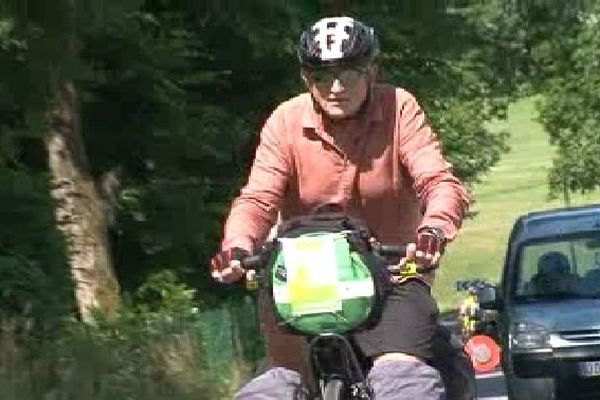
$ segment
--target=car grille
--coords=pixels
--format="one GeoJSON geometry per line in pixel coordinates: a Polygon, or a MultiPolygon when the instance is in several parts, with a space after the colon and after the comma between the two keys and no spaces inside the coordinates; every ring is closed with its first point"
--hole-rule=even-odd
{"type": "Polygon", "coordinates": [[[600,329],[596,329],[592,330],[586,330],[566,331],[558,332],[561,339],[571,342],[587,342],[585,343],[594,342],[600,342],[600,329]]]}

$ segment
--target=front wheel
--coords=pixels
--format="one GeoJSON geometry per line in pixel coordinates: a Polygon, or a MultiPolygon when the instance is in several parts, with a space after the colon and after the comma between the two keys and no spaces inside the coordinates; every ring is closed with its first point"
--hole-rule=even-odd
{"type": "Polygon", "coordinates": [[[327,381],[322,389],[322,400],[342,400],[343,398],[344,384],[342,380],[338,379],[331,379],[327,381]]]}

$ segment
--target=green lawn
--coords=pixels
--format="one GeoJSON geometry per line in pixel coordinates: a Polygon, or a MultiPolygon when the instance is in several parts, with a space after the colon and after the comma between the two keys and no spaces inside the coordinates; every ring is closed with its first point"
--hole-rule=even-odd
{"type": "MultiPolygon", "coordinates": [[[[474,187],[474,197],[476,201],[470,208],[478,214],[474,219],[466,221],[460,235],[447,251],[435,287],[434,292],[442,311],[455,307],[460,295],[454,290],[454,283],[457,279],[474,278],[483,278],[495,282],[499,280],[508,234],[516,217],[527,212],[564,206],[563,198],[548,200],[547,174],[552,162],[553,148],[549,145],[547,137],[540,124],[535,121],[537,115],[534,100],[530,98],[518,101],[510,107],[507,120],[494,124],[493,129],[503,129],[509,132],[511,136],[509,142],[511,149],[482,182],[474,187]]],[[[571,195],[571,205],[600,202],[597,192],[587,195],[571,195]]]]}

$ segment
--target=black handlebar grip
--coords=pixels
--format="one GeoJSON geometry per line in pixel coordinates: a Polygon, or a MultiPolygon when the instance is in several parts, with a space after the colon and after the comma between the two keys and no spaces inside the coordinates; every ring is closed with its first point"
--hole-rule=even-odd
{"type": "Polygon", "coordinates": [[[423,267],[419,267],[417,268],[417,272],[421,274],[425,274],[436,270],[437,268],[438,270],[439,265],[433,265],[431,266],[423,267]]]}
{"type": "Polygon", "coordinates": [[[377,246],[376,251],[382,256],[404,256],[406,253],[406,246],[404,245],[381,245],[377,246]]]}
{"type": "Polygon", "coordinates": [[[243,258],[241,261],[242,267],[245,269],[253,269],[261,267],[264,263],[264,259],[262,255],[251,255],[253,256],[248,256],[243,258]]]}

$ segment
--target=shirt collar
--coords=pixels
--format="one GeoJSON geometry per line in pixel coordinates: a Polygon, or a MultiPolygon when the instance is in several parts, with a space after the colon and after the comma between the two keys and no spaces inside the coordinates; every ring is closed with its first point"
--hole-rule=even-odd
{"type": "Polygon", "coordinates": [[[310,128],[315,129],[321,125],[321,116],[319,112],[315,108],[311,95],[308,92],[305,97],[305,106],[303,107],[302,126],[304,128],[310,128]]]}
{"type": "MultiPolygon", "coordinates": [[[[322,128],[323,126],[322,114],[317,110],[309,93],[306,93],[306,105],[304,108],[302,119],[302,127],[312,129],[322,128]]],[[[378,122],[383,120],[383,115],[377,88],[375,85],[371,90],[371,92],[364,109],[360,112],[364,113],[368,122],[378,122]]]]}

